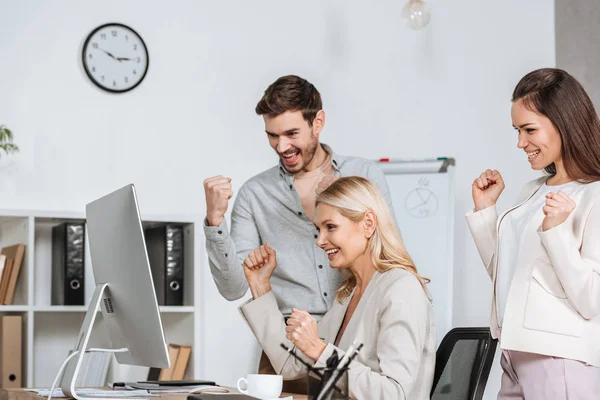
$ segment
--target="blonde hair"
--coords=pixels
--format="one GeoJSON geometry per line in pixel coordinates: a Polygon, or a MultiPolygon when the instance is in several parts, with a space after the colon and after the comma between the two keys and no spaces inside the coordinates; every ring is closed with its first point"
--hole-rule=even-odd
{"type": "MultiPolygon", "coordinates": [[[[427,278],[419,275],[413,261],[407,251],[389,208],[376,186],[367,179],[356,176],[339,178],[317,196],[316,204],[327,204],[337,209],[345,217],[354,222],[360,222],[368,211],[373,211],[377,218],[376,228],[367,245],[367,249],[371,255],[373,264],[378,271],[384,272],[394,268],[401,268],[413,274],[419,281],[429,299],[431,298],[425,285],[431,281],[427,278]]],[[[348,297],[356,286],[356,279],[350,270],[345,268],[340,271],[345,278],[336,295],[336,299],[341,302],[348,297]]]]}

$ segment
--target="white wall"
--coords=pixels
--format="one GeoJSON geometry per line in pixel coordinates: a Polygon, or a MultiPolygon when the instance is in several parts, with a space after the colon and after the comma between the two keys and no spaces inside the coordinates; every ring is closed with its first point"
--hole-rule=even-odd
{"type": "MultiPolygon", "coordinates": [[[[517,148],[509,113],[511,92],[520,77],[533,68],[554,65],[554,3],[546,0],[519,1],[431,0],[433,15],[430,26],[418,33],[402,26],[400,14],[404,1],[311,1],[297,2],[229,0],[217,2],[181,1],[160,2],[106,0],[100,3],[75,1],[27,2],[1,0],[0,9],[0,121],[13,129],[22,153],[0,159],[0,207],[83,211],[87,202],[131,181],[136,184],[143,213],[194,213],[200,222],[204,208],[202,179],[217,174],[232,176],[235,189],[254,174],[277,162],[263,132],[262,120],[252,112],[265,87],[280,75],[294,73],[310,79],[322,93],[328,120],[322,139],[340,153],[370,158],[450,156],[457,158],[455,325],[488,325],[491,287],[466,228],[463,215],[470,206],[470,184],[476,174],[488,167],[500,169],[508,185],[499,207],[506,208],[515,198],[523,182],[532,176],[525,157],[517,148]],[[150,69],[145,81],[134,91],[124,95],[110,95],[95,88],[83,73],[79,60],[83,40],[94,27],[112,20],[128,24],[140,33],[150,49],[150,69]]],[[[202,291],[204,318],[202,357],[198,376],[229,384],[256,365],[255,342],[239,316],[235,305],[219,297],[201,256],[197,266],[203,273],[202,291]]],[[[490,383],[491,390],[498,387],[496,372],[490,383]]]]}

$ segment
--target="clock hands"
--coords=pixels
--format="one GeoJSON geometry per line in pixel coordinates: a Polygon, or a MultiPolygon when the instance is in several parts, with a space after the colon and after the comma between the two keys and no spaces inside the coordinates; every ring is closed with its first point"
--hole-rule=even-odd
{"type": "Polygon", "coordinates": [[[115,57],[114,55],[107,51],[101,48],[98,49],[102,51],[105,53],[113,59],[120,62],[125,61],[130,61],[134,60],[132,58],[122,57],[115,57]]]}
{"type": "Polygon", "coordinates": [[[104,52],[109,56],[114,59],[116,59],[114,55],[113,55],[109,52],[103,49],[100,48],[98,49],[104,52]]]}

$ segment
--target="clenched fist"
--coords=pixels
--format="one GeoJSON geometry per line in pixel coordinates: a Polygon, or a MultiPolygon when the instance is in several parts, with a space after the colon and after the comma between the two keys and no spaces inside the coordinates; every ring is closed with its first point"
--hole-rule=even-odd
{"type": "Polygon", "coordinates": [[[476,212],[480,211],[491,206],[495,205],[505,186],[501,174],[496,170],[488,169],[479,175],[472,183],[472,195],[476,212]]]}
{"type": "Polygon", "coordinates": [[[217,176],[206,179],[204,185],[207,210],[206,217],[209,226],[218,226],[222,222],[228,207],[228,201],[233,195],[231,182],[231,178],[220,176],[217,176]]]}
{"type": "Polygon", "coordinates": [[[294,345],[308,357],[314,361],[318,360],[327,345],[324,341],[319,338],[318,331],[318,326],[316,320],[306,311],[293,308],[291,316],[287,321],[286,334],[286,338],[291,341],[294,345]]]}
{"type": "Polygon", "coordinates": [[[254,299],[259,297],[271,290],[270,281],[270,277],[277,266],[276,255],[276,251],[266,244],[249,253],[248,257],[243,261],[243,268],[245,276],[247,280],[254,299]]]}
{"type": "Polygon", "coordinates": [[[546,231],[565,222],[566,220],[576,207],[576,203],[568,195],[561,191],[557,193],[552,192],[546,195],[546,204],[543,208],[543,210],[545,217],[542,224],[542,230],[546,231]]]}

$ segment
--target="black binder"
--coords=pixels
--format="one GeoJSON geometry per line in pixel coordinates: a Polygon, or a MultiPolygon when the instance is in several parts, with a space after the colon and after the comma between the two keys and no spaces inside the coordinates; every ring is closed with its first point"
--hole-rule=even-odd
{"type": "Polygon", "coordinates": [[[161,368],[154,367],[150,367],[147,377],[147,380],[150,381],[158,381],[160,375],[161,369],[161,368]]]}
{"type": "Polygon", "coordinates": [[[84,223],[72,223],[68,222],[53,227],[52,232],[52,305],[84,305],[85,301],[85,297],[84,284],[85,280],[84,275],[85,268],[84,261],[85,227],[84,223]]]}
{"type": "Polygon", "coordinates": [[[149,228],[145,229],[145,238],[157,299],[159,305],[178,306],[183,305],[184,263],[183,226],[179,225],[167,224],[167,225],[149,228]]]}

